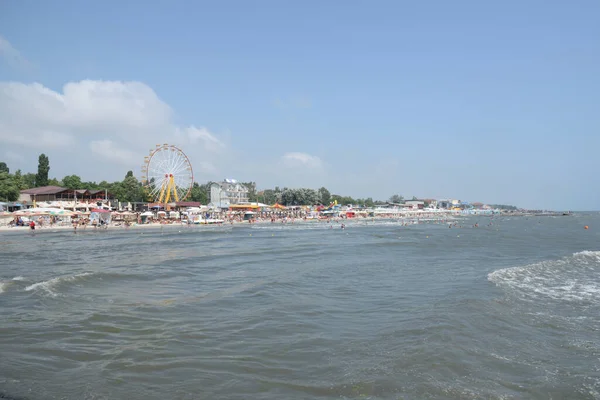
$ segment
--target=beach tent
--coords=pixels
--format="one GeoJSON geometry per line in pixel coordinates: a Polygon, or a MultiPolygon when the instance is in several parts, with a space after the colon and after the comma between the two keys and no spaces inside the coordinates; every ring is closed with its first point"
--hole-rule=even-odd
{"type": "Polygon", "coordinates": [[[101,208],[96,208],[91,210],[90,218],[90,222],[94,223],[95,220],[97,224],[109,224],[111,221],[111,214],[110,210],[108,210],[101,208]]]}
{"type": "Polygon", "coordinates": [[[243,219],[246,220],[251,220],[255,218],[255,215],[256,213],[252,211],[246,211],[244,214],[243,219]]]}
{"type": "Polygon", "coordinates": [[[282,205],[278,204],[280,203],[275,203],[275,204],[271,206],[271,208],[280,209],[286,209],[286,207],[282,205]]]}

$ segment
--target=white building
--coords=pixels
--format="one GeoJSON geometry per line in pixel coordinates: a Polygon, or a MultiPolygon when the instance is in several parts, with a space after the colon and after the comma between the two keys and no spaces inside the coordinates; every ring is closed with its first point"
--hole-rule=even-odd
{"type": "Polygon", "coordinates": [[[444,209],[452,209],[452,208],[460,206],[461,202],[460,200],[454,199],[438,199],[437,202],[437,208],[444,209]]]}
{"type": "Polygon", "coordinates": [[[223,208],[229,208],[230,205],[234,204],[245,203],[249,201],[249,189],[240,184],[237,180],[231,179],[225,179],[224,181],[211,184],[210,201],[212,206],[223,208]]]}
{"type": "Polygon", "coordinates": [[[416,200],[409,200],[404,203],[407,208],[415,209],[423,209],[424,207],[425,202],[424,201],[416,200]]]}

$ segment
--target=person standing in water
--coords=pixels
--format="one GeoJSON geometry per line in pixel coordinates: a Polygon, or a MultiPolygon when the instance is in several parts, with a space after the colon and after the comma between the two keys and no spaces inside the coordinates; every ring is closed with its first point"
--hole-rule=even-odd
{"type": "Polygon", "coordinates": [[[30,230],[33,231],[35,230],[35,222],[32,220],[31,219],[29,226],[30,226],[30,230]]]}

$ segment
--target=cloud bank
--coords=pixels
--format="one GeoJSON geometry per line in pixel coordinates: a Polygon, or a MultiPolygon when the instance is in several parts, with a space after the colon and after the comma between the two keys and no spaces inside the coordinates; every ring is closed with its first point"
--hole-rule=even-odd
{"type": "Polygon", "coordinates": [[[322,162],[320,158],[306,153],[296,152],[291,152],[283,155],[282,160],[285,165],[292,168],[302,167],[304,168],[317,169],[322,167],[322,162]]]}
{"type": "Polygon", "coordinates": [[[30,62],[16,49],[15,49],[7,39],[1,36],[0,37],[0,58],[4,60],[9,65],[14,68],[27,68],[31,66],[30,62]]]}
{"type": "Polygon", "coordinates": [[[179,146],[186,152],[199,172],[210,174],[206,179],[213,179],[220,172],[219,163],[224,161],[223,154],[228,147],[225,141],[205,127],[177,125],[173,123],[173,111],[148,85],[139,82],[85,80],[77,82],[69,82],[58,92],[38,83],[0,82],[0,139],[7,154],[14,154],[13,159],[27,159],[26,164],[14,166],[29,170],[35,168],[38,153],[44,152],[51,156],[52,176],[60,177],[70,173],[77,172],[87,179],[120,179],[126,170],[132,170],[136,173],[140,170],[144,155],[157,144],[167,143],[179,146]]]}

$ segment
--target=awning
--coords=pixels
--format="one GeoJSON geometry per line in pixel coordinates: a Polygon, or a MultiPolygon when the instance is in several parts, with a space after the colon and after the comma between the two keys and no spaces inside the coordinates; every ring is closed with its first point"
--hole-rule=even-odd
{"type": "Polygon", "coordinates": [[[235,210],[252,209],[256,209],[261,208],[259,205],[255,204],[234,204],[229,206],[230,209],[235,210]]]}

